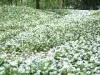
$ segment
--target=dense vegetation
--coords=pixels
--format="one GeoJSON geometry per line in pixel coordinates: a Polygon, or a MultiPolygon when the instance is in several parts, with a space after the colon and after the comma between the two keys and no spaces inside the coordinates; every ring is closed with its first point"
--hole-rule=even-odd
{"type": "Polygon", "coordinates": [[[99,9],[100,7],[100,0],[0,0],[0,75],[100,75],[100,10],[96,10],[99,9]],[[83,9],[81,10],[70,10],[72,9],[83,9]]]}
{"type": "Polygon", "coordinates": [[[100,73],[100,22],[100,10],[96,11],[91,10],[79,10],[81,11],[75,10],[68,10],[70,9],[64,10],[65,9],[61,10],[62,9],[56,10],[49,10],[51,9],[45,10],[39,10],[24,6],[3,6],[1,7],[0,8],[0,75],[99,75],[100,73]]]}
{"type": "Polygon", "coordinates": [[[68,8],[74,9],[72,8],[77,9],[86,9],[84,10],[89,9],[98,9],[100,5],[100,0],[0,0],[0,4],[3,5],[15,5],[20,6],[18,5],[23,5],[35,8],[40,9],[40,8],[43,9],[52,9],[50,8],[55,9],[61,8],[59,9],[68,8]]]}

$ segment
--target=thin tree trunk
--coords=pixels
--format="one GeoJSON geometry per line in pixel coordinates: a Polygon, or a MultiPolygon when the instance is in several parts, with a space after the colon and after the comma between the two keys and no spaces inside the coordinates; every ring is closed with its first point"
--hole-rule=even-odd
{"type": "Polygon", "coordinates": [[[60,9],[64,8],[64,0],[60,0],[60,9]]]}
{"type": "Polygon", "coordinates": [[[36,0],[36,9],[40,9],[40,0],[36,0]]]}

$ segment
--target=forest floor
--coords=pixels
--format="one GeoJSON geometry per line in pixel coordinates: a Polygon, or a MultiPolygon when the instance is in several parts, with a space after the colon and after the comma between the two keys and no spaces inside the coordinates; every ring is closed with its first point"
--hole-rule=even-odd
{"type": "Polygon", "coordinates": [[[29,7],[13,6],[2,6],[4,7],[0,7],[0,75],[100,75],[100,10],[95,11],[93,10],[72,10],[68,9],[60,10],[41,10],[33,9],[29,7]]]}

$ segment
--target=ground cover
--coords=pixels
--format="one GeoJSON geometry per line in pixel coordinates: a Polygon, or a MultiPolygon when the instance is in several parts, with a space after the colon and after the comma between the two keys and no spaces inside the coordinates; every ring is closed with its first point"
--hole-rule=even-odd
{"type": "Polygon", "coordinates": [[[100,22],[100,10],[96,11],[90,10],[92,11],[86,10],[64,10],[64,12],[55,12],[42,10],[38,10],[27,7],[26,7],[4,6],[6,7],[0,7],[0,57],[0,74],[3,75],[99,75],[100,73],[100,22]]]}

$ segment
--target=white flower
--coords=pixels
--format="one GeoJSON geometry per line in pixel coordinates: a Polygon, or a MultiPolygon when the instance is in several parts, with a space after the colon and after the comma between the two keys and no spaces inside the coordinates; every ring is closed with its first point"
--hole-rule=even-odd
{"type": "Polygon", "coordinates": [[[18,65],[18,64],[17,60],[13,61],[9,61],[9,64],[12,66],[17,67],[18,65]]]}

